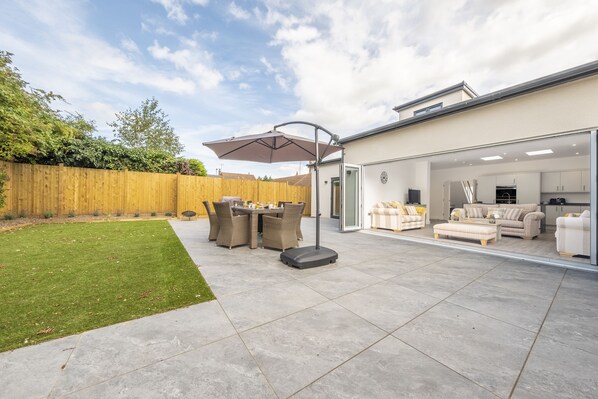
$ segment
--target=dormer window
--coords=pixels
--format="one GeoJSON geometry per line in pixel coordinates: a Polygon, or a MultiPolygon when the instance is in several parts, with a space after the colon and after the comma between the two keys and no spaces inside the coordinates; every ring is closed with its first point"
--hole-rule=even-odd
{"type": "Polygon", "coordinates": [[[441,101],[440,103],[434,104],[424,108],[414,111],[413,116],[417,116],[429,113],[435,111],[439,110],[443,107],[443,103],[441,101]]]}

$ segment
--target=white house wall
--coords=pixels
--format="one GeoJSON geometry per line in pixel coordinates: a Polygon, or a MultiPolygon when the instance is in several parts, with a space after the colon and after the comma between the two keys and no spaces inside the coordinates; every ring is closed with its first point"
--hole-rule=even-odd
{"type": "Polygon", "coordinates": [[[596,101],[598,90],[598,75],[565,84],[450,115],[430,120],[366,138],[345,143],[345,162],[355,164],[365,164],[441,152],[544,136],[551,134],[595,128],[598,124],[598,112],[596,112],[596,101]]]}
{"type": "MultiPolygon", "coordinates": [[[[331,177],[339,177],[340,170],[339,172],[340,163],[323,164],[319,169],[320,181],[320,212],[323,217],[329,218],[331,213],[331,177]]],[[[316,192],[312,189],[311,196],[311,216],[316,217],[316,192]]],[[[312,188],[315,186],[315,173],[312,173],[312,188]]]]}
{"type": "MultiPolygon", "coordinates": [[[[480,176],[505,174],[509,173],[532,172],[544,172],[589,169],[590,165],[589,156],[574,156],[576,157],[558,158],[553,158],[540,160],[513,162],[502,164],[481,165],[452,168],[431,171],[430,200],[430,219],[442,219],[443,184],[447,181],[471,180],[476,179],[480,176]]],[[[566,197],[569,202],[589,202],[589,194],[568,194],[566,197]]],[[[543,196],[542,200],[546,200],[543,196]]]]}

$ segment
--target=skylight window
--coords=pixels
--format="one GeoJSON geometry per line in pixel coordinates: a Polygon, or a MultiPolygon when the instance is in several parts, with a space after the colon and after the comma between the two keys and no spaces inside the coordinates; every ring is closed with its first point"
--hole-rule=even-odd
{"type": "Polygon", "coordinates": [[[491,156],[479,158],[482,160],[486,161],[499,160],[504,159],[501,156],[497,155],[495,156],[491,156]]]}
{"type": "Polygon", "coordinates": [[[534,156],[547,154],[551,154],[554,152],[550,149],[546,149],[544,150],[540,150],[527,152],[525,153],[529,156],[534,156]]]}

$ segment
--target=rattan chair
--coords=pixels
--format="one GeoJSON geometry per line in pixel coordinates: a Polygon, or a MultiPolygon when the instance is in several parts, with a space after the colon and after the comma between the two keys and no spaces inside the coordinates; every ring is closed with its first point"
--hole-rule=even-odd
{"type": "Polygon", "coordinates": [[[263,247],[280,249],[283,250],[298,246],[297,233],[297,224],[300,219],[301,214],[304,204],[286,204],[281,218],[265,215],[263,218],[263,232],[262,243],[263,247]]]}
{"type": "Polygon", "coordinates": [[[220,228],[220,226],[217,215],[213,212],[212,212],[208,201],[203,201],[203,203],[206,209],[208,216],[210,224],[209,241],[212,241],[217,239],[220,228]]]}
{"type": "Polygon", "coordinates": [[[214,202],[213,204],[220,225],[220,229],[217,237],[216,244],[220,246],[225,246],[231,248],[235,246],[249,244],[249,215],[243,215],[233,216],[230,202],[214,202]]]}

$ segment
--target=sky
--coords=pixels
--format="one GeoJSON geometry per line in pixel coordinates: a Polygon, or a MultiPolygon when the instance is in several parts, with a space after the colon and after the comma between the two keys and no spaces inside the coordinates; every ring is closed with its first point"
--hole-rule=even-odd
{"type": "MultiPolygon", "coordinates": [[[[0,2],[0,49],[13,53],[13,63],[31,86],[60,94],[69,102],[55,105],[62,110],[77,112],[97,123],[97,136],[115,137],[106,123],[116,120],[115,113],[136,108],[147,98],[156,97],[185,148],[183,156],[202,160],[210,174],[222,171],[281,177],[306,172],[305,163],[267,164],[219,160],[202,142],[268,131],[276,124],[300,119],[319,124],[342,138],[399,120],[392,107],[465,80],[479,94],[484,94],[598,59],[598,3],[594,0],[424,0],[105,0],[5,0],[0,2]]],[[[280,129],[290,133],[314,137],[312,128],[297,126],[280,129]]]]}

